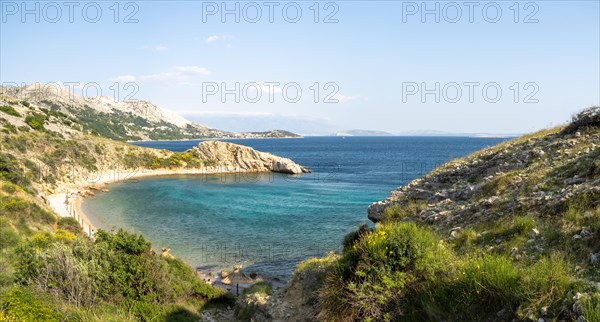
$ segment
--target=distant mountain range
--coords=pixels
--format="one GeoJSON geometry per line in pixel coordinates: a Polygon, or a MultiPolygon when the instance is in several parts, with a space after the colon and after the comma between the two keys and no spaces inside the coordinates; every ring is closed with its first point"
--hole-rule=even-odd
{"type": "Polygon", "coordinates": [[[393,136],[395,135],[388,132],[383,131],[369,130],[353,129],[351,130],[341,131],[333,133],[332,136],[393,136]]]}
{"type": "Polygon", "coordinates": [[[504,134],[482,133],[455,133],[442,131],[430,130],[422,130],[406,131],[395,134],[383,131],[372,130],[353,129],[353,130],[339,131],[330,135],[333,136],[432,136],[430,137],[439,136],[445,136],[468,137],[516,137],[521,134],[504,134]]]}
{"type": "Polygon", "coordinates": [[[261,138],[284,137],[300,137],[299,135],[283,130],[273,130],[261,132],[232,132],[215,129],[199,123],[191,121],[174,112],[165,109],[151,102],[143,100],[116,101],[112,98],[102,96],[92,99],[85,98],[74,93],[65,87],[37,83],[21,87],[9,86],[0,86],[0,106],[9,106],[15,112],[11,114],[1,113],[0,125],[7,123],[15,127],[27,125],[26,117],[35,117],[49,129],[62,134],[86,133],[95,134],[112,139],[124,141],[200,139],[205,138],[261,138]]]}

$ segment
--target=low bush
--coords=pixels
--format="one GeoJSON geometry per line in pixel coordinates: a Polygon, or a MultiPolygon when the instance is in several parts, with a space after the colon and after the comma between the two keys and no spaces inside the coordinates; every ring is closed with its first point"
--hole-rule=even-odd
{"type": "Polygon", "coordinates": [[[17,133],[17,129],[14,125],[10,124],[5,124],[3,127],[2,131],[7,134],[15,134],[17,133]]]}
{"type": "Polygon", "coordinates": [[[420,287],[422,283],[431,283],[447,275],[448,267],[451,257],[449,251],[439,243],[435,234],[412,223],[393,223],[379,226],[373,232],[364,235],[352,248],[345,251],[335,267],[326,279],[325,285],[321,290],[319,300],[321,309],[320,318],[327,320],[334,320],[341,315],[351,320],[356,319],[397,319],[406,313],[407,295],[420,287]]]}
{"type": "Polygon", "coordinates": [[[60,217],[58,221],[58,228],[72,233],[73,234],[78,235],[82,233],[82,230],[79,224],[79,223],[75,218],[71,217],[60,217]]]}
{"type": "Polygon", "coordinates": [[[63,320],[62,314],[54,311],[48,303],[48,299],[44,298],[40,298],[40,295],[30,289],[21,287],[13,287],[8,293],[4,294],[0,303],[0,316],[2,321],[34,321],[59,322],[63,320]]]}
{"type": "Polygon", "coordinates": [[[13,155],[0,153],[0,180],[6,180],[10,182],[24,187],[29,186],[30,182],[21,168],[18,161],[13,155]]]}
{"type": "Polygon", "coordinates": [[[262,281],[254,284],[244,290],[242,294],[243,296],[251,294],[259,294],[264,296],[272,294],[272,287],[269,283],[262,281]]]}
{"type": "Polygon", "coordinates": [[[368,225],[363,223],[359,226],[357,230],[346,235],[343,240],[342,245],[343,243],[343,249],[346,250],[354,245],[356,241],[360,240],[361,237],[371,231],[371,230],[368,226],[368,225]]]}
{"type": "Polygon", "coordinates": [[[22,116],[21,115],[21,114],[17,112],[14,108],[14,107],[7,105],[2,105],[4,106],[0,106],[0,111],[6,113],[6,114],[18,117],[22,116]]]}
{"type": "Polygon", "coordinates": [[[44,129],[45,118],[44,116],[40,114],[34,113],[34,114],[26,116],[25,121],[32,129],[40,131],[44,129]]]}
{"type": "Polygon", "coordinates": [[[0,196],[0,216],[5,216],[14,220],[22,219],[32,223],[51,225],[55,222],[55,216],[49,212],[43,209],[36,204],[20,197],[14,196],[0,196]]]}
{"type": "Polygon", "coordinates": [[[600,321],[600,293],[594,293],[591,297],[583,300],[581,304],[582,311],[582,315],[586,321],[592,322],[595,321],[600,321]]]}
{"type": "Polygon", "coordinates": [[[600,107],[596,106],[584,110],[581,112],[573,116],[571,121],[562,131],[563,134],[572,134],[578,131],[583,130],[589,127],[600,127],[600,107]]]}
{"type": "Polygon", "coordinates": [[[416,215],[427,207],[427,203],[422,201],[413,200],[409,200],[405,205],[395,204],[384,209],[382,215],[383,221],[399,221],[409,217],[416,215]]]}
{"type": "Polygon", "coordinates": [[[97,231],[95,241],[83,237],[77,238],[73,233],[60,229],[54,234],[36,234],[19,247],[16,277],[21,284],[31,286],[45,293],[52,294],[56,299],[74,306],[90,307],[103,303],[107,303],[140,306],[140,314],[147,311],[146,305],[161,305],[166,306],[179,300],[191,299],[200,300],[211,300],[223,296],[224,292],[201,281],[192,269],[179,260],[162,258],[153,251],[150,244],[140,235],[134,234],[121,230],[112,233],[101,230],[97,231]]]}

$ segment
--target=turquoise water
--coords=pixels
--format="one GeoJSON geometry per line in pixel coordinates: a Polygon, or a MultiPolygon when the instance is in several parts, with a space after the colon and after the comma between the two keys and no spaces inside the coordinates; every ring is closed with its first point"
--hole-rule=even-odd
{"type": "MultiPolygon", "coordinates": [[[[217,271],[235,264],[242,264],[246,272],[257,272],[263,276],[285,280],[299,261],[311,256],[319,256],[331,250],[340,250],[342,237],[367,220],[367,208],[370,203],[386,198],[391,190],[427,173],[436,166],[449,160],[497,143],[503,139],[484,138],[371,137],[311,137],[300,139],[259,139],[231,141],[290,158],[312,169],[313,173],[300,176],[276,174],[250,174],[199,176],[175,176],[143,179],[111,185],[109,192],[86,199],[83,209],[93,215],[92,222],[101,228],[109,229],[119,227],[144,234],[156,248],[169,247],[172,253],[194,266],[217,271]]],[[[195,145],[197,141],[138,143],[142,145],[181,151],[195,145]]]]}

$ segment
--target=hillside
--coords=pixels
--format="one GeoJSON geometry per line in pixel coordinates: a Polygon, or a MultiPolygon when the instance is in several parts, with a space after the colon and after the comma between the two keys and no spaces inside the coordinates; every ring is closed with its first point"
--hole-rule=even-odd
{"type": "Polygon", "coordinates": [[[207,138],[259,138],[282,137],[300,137],[293,133],[281,130],[246,133],[228,132],[210,128],[204,125],[190,121],[170,111],[164,109],[148,101],[138,100],[116,101],[112,98],[102,96],[95,98],[87,99],[70,91],[67,87],[52,86],[45,84],[33,84],[28,86],[16,87],[0,87],[0,126],[7,132],[17,132],[27,128],[26,124],[33,122],[43,123],[47,129],[68,136],[83,134],[90,134],[121,141],[158,140],[198,139],[207,138]]]}
{"type": "Polygon", "coordinates": [[[198,321],[205,309],[235,305],[235,298],[201,280],[197,272],[179,259],[157,254],[143,236],[120,230],[108,232],[99,229],[92,239],[88,237],[91,227],[80,214],[77,220],[65,213],[65,194],[71,194],[70,204],[76,203],[81,197],[100,189],[103,183],[126,180],[141,176],[172,174],[199,174],[270,171],[297,174],[310,171],[290,160],[232,143],[213,141],[205,141],[184,152],[175,152],[140,147],[59,126],[53,121],[68,118],[49,111],[46,118],[33,114],[22,125],[13,120],[24,118],[20,113],[28,106],[3,105],[0,113],[17,124],[5,123],[4,131],[0,133],[0,321],[148,321],[156,319],[174,321],[198,321]]]}
{"type": "MultiPolygon", "coordinates": [[[[299,265],[287,290],[270,301],[299,308],[290,320],[352,321],[357,320],[388,321],[600,321],[600,108],[594,107],[576,115],[568,125],[541,131],[515,139],[450,162],[434,170],[430,174],[392,192],[389,198],[369,206],[368,218],[377,223],[374,229],[364,225],[343,240],[343,253],[308,260],[299,265]]],[[[278,310],[269,310],[265,310],[276,315],[278,310]]]]}
{"type": "MultiPolygon", "coordinates": [[[[307,170],[287,160],[230,143],[208,141],[182,153],[143,148],[92,135],[52,131],[44,120],[42,128],[33,117],[27,124],[28,130],[6,131],[0,141],[0,311],[0,320],[60,320],[125,321],[148,320],[212,320],[206,306],[218,308],[214,316],[260,321],[361,321],[600,321],[600,108],[591,108],[575,116],[569,124],[527,135],[452,161],[390,194],[389,198],[368,207],[368,218],[377,223],[373,229],[364,224],[343,239],[343,253],[308,260],[298,266],[287,288],[276,290],[262,284],[245,291],[238,301],[198,280],[195,272],[179,260],[158,256],[141,236],[120,231],[97,233],[95,242],[84,235],[75,219],[58,217],[46,204],[47,196],[99,181],[103,174],[169,171],[275,171],[299,173],[307,170]]],[[[20,112],[3,107],[2,113],[12,115],[20,112]]]]}

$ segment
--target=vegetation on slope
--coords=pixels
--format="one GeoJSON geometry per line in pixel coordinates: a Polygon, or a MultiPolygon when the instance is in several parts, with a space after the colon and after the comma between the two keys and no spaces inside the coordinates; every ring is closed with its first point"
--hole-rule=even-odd
{"type": "Polygon", "coordinates": [[[93,241],[82,233],[79,225],[73,218],[57,218],[42,201],[44,195],[66,183],[86,180],[92,183],[98,174],[107,169],[123,169],[123,176],[137,168],[183,168],[211,164],[215,161],[201,159],[192,153],[175,153],[138,147],[93,136],[82,136],[75,139],[64,138],[62,134],[44,128],[7,134],[0,139],[0,321],[109,321],[168,320],[195,321],[200,318],[200,310],[208,303],[230,303],[231,299],[220,290],[201,281],[194,270],[181,260],[158,256],[142,236],[122,231],[108,232],[98,230],[93,241]]]}
{"type": "Polygon", "coordinates": [[[216,161],[210,150],[191,149],[185,152],[173,152],[140,147],[92,135],[71,136],[54,130],[47,125],[48,118],[39,115],[32,118],[27,130],[4,133],[0,138],[0,242],[1,252],[0,260],[0,320],[18,321],[109,320],[119,321],[148,320],[198,320],[203,306],[208,303],[232,303],[232,299],[219,289],[213,287],[200,280],[194,270],[180,260],[157,255],[142,236],[121,231],[111,232],[97,231],[93,241],[82,233],[78,222],[71,218],[57,218],[44,203],[44,196],[93,184],[101,175],[110,174],[116,180],[126,180],[129,174],[148,169],[198,169],[214,170],[228,160],[216,161]]]}
{"type": "Polygon", "coordinates": [[[168,112],[149,102],[136,100],[123,102],[117,102],[109,98],[87,99],[71,92],[66,88],[58,88],[41,84],[36,84],[31,86],[19,87],[0,87],[0,130],[6,133],[15,133],[32,129],[37,130],[42,130],[46,127],[53,131],[67,136],[76,135],[93,135],[120,141],[200,139],[207,138],[257,138],[280,137],[300,137],[293,133],[281,130],[263,132],[237,133],[212,129],[200,124],[190,122],[178,116],[168,112]]]}
{"type": "MultiPolygon", "coordinates": [[[[338,259],[317,262],[324,264],[316,272],[322,281],[311,294],[317,303],[317,318],[326,321],[354,320],[385,321],[509,321],[514,319],[528,321],[600,321],[600,145],[599,108],[592,108],[575,116],[568,126],[542,131],[513,140],[448,163],[429,174],[394,192],[388,200],[373,205],[370,209],[370,218],[378,222],[373,230],[362,226],[344,239],[344,251],[338,259]]],[[[311,266],[302,264],[296,275],[306,275],[311,266]]]]}
{"type": "Polygon", "coordinates": [[[0,179],[0,293],[0,321],[111,321],[164,320],[196,321],[203,306],[210,302],[232,301],[224,292],[201,281],[193,269],[178,259],[161,257],[153,251],[150,244],[141,236],[120,230],[115,232],[97,231],[95,241],[82,234],[78,223],[72,218],[57,218],[20,186],[4,179],[0,179]]]}

